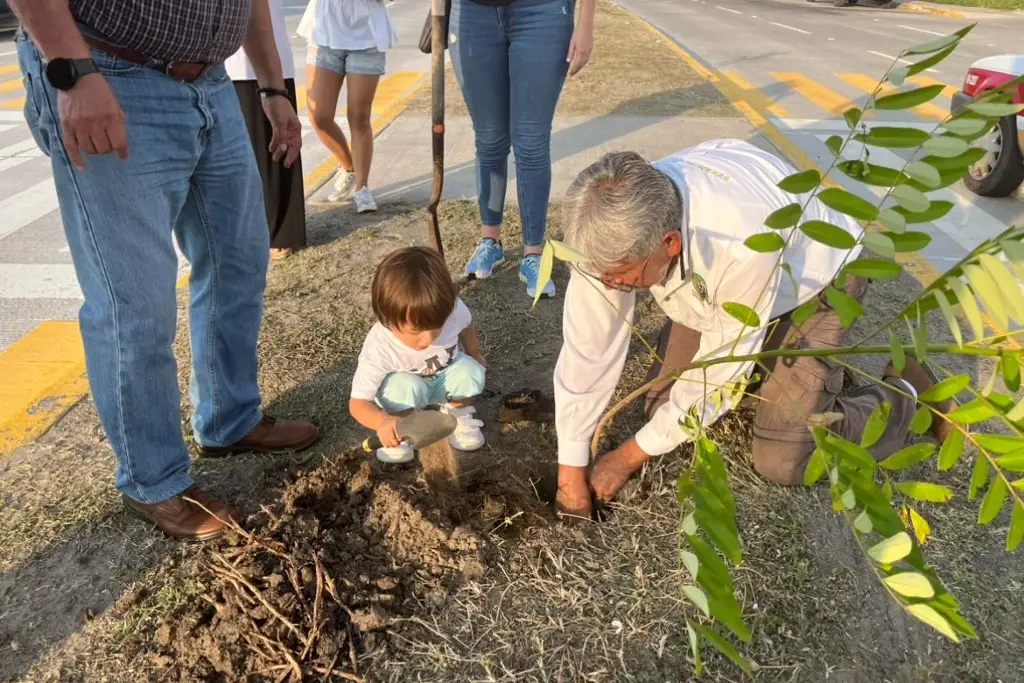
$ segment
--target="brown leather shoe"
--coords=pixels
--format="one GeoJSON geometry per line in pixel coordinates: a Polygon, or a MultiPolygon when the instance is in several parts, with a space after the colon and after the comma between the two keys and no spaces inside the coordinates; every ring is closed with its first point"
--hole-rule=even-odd
{"type": "MultiPolygon", "coordinates": [[[[939,382],[938,379],[927,365],[923,365],[914,358],[907,356],[905,360],[905,365],[902,371],[897,371],[891,362],[887,366],[883,374],[884,378],[895,377],[903,379],[907,382],[920,394],[939,382]]],[[[952,432],[954,428],[948,421],[937,418],[933,415],[930,431],[939,444],[943,443],[952,432]]],[[[957,405],[957,401],[952,398],[930,405],[943,414],[949,414],[957,405]]]]}
{"type": "Polygon", "coordinates": [[[275,418],[265,414],[258,425],[239,441],[227,447],[214,447],[200,446],[200,452],[206,456],[223,456],[233,454],[250,452],[267,453],[285,453],[299,451],[312,445],[319,439],[319,433],[315,425],[309,422],[275,418]]]}
{"type": "Polygon", "coordinates": [[[123,495],[124,506],[131,513],[155,526],[170,537],[197,540],[208,540],[220,535],[228,528],[227,521],[234,513],[226,504],[202,492],[196,484],[177,495],[155,504],[146,504],[123,495]]]}

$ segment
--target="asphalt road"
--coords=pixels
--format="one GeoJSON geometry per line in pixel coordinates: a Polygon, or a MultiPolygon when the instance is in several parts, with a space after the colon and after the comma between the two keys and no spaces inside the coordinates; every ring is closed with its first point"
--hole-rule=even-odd
{"type": "MultiPolygon", "coordinates": [[[[951,94],[960,89],[969,66],[982,57],[1021,51],[1019,36],[1024,28],[1024,15],[971,11],[967,21],[914,12],[864,7],[835,8],[831,3],[800,0],[618,0],[663,31],[711,71],[721,74],[743,89],[748,100],[767,115],[768,120],[819,165],[828,166],[833,157],[823,143],[831,135],[848,131],[840,113],[853,103],[861,104],[902,49],[951,33],[976,20],[978,24],[953,55],[915,79],[918,85],[944,83],[947,87],[933,103],[909,112],[880,112],[876,120],[892,120],[929,129],[949,110],[951,94]]],[[[976,197],[959,184],[931,196],[955,202],[955,208],[948,216],[928,226],[934,241],[923,253],[940,272],[981,241],[1024,219],[1024,204],[1018,198],[992,199],[976,197]]],[[[894,152],[880,150],[872,152],[874,161],[891,166],[901,162],[894,152]]],[[[869,198],[864,188],[847,183],[847,188],[869,198]]]]}
{"type": "MultiPolygon", "coordinates": [[[[25,123],[22,111],[25,95],[17,65],[13,28],[0,26],[0,353],[43,321],[75,320],[82,299],[64,236],[48,159],[39,152],[25,123]]],[[[399,96],[411,79],[429,70],[429,58],[418,51],[417,43],[427,10],[424,0],[398,0],[388,4],[401,44],[388,53],[387,73],[379,88],[378,101],[399,96]]],[[[294,33],[308,0],[285,0],[302,117],[305,125],[302,159],[306,175],[330,156],[309,127],[305,115],[304,97],[306,44],[294,33]]],[[[339,121],[345,119],[341,103],[338,114],[339,121]]],[[[187,266],[182,258],[182,273],[187,266]]]]}

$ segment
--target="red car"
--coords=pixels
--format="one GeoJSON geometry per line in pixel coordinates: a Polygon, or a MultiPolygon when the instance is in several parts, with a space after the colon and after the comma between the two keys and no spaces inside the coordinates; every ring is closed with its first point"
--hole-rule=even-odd
{"type": "MultiPolygon", "coordinates": [[[[974,144],[984,147],[988,153],[968,170],[964,177],[964,183],[973,193],[990,197],[1004,197],[1014,193],[1024,179],[1024,161],[1021,150],[1024,143],[1024,116],[1005,116],[991,132],[974,144]]],[[[963,90],[955,93],[952,99],[952,111],[956,113],[978,96],[994,88],[1001,86],[1024,73],[1024,55],[1008,54],[984,58],[974,63],[969,69],[964,81],[963,90]]],[[[1024,103],[1024,84],[1019,84],[1013,94],[1013,103],[1024,103]]]]}

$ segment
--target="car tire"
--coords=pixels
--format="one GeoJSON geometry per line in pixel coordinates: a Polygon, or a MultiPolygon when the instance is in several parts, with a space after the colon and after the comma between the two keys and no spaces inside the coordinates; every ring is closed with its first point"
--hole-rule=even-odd
{"type": "Polygon", "coordinates": [[[854,4],[855,0],[834,0],[833,2],[834,6],[839,7],[845,7],[854,4]]]}
{"type": "Polygon", "coordinates": [[[964,185],[975,194],[988,197],[1005,197],[1015,192],[1024,179],[1024,162],[1018,140],[1015,116],[1006,116],[999,120],[998,125],[982,139],[991,142],[996,149],[992,150],[993,158],[987,157],[971,167],[963,177],[964,185]]]}

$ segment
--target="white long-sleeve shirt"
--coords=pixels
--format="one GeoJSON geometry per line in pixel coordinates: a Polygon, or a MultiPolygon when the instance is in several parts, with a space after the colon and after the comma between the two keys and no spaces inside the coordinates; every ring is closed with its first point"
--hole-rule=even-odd
{"type": "MultiPolygon", "coordinates": [[[[859,244],[852,253],[815,242],[794,228],[780,232],[784,238],[794,231],[782,261],[790,267],[792,278],[776,267],[778,252],[761,254],[743,245],[750,235],[772,231],[762,224],[769,213],[795,201],[805,203],[807,195],[795,197],[775,185],[796,170],[787,162],[746,142],[732,139],[710,140],[653,163],[679,187],[683,203],[683,254],[665,283],[649,290],[669,319],[701,333],[696,360],[728,355],[743,325],[722,309],[723,302],[740,302],[756,311],[763,327],[748,329],[734,348],[734,356],[755,353],[762,347],[768,323],[817,295],[834,280],[845,258],[854,259],[861,248],[859,244]]],[[[559,464],[586,467],[590,456],[590,439],[618,383],[627,355],[632,330],[621,318],[632,323],[636,294],[606,289],[598,280],[573,271],[567,290],[563,314],[563,345],[554,373],[559,464]]],[[[709,425],[731,407],[724,401],[717,405],[706,397],[724,385],[747,377],[754,362],[724,363],[684,373],[672,386],[670,398],[635,436],[640,449],[652,456],[671,451],[687,439],[679,422],[695,404],[703,425],[709,425]]],[[[854,221],[814,199],[806,209],[801,220],[819,219],[837,225],[859,238],[863,229],[854,221]]]]}

